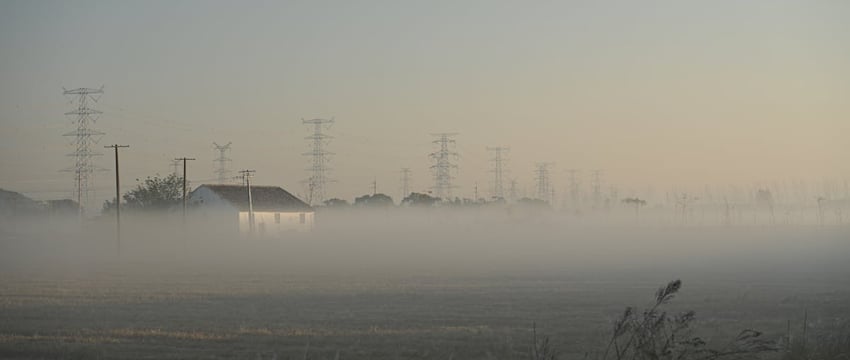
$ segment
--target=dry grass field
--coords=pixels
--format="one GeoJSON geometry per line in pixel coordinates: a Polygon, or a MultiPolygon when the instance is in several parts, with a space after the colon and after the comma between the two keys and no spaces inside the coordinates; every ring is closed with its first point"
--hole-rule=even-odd
{"type": "MultiPolygon", "coordinates": [[[[511,278],[371,277],[310,277],[251,271],[204,271],[175,267],[153,269],[125,267],[94,272],[6,272],[0,279],[0,358],[199,358],[384,359],[522,359],[530,347],[532,326],[550,337],[563,358],[581,358],[585,352],[599,351],[613,320],[626,305],[643,305],[651,301],[653,290],[664,280],[652,281],[645,277],[626,278],[603,274],[594,279],[558,274],[511,278]]],[[[813,327],[825,326],[850,315],[850,287],[828,279],[777,279],[752,282],[706,278],[688,282],[673,307],[696,310],[701,331],[709,340],[724,341],[743,328],[761,329],[770,338],[780,339],[786,332],[787,320],[799,328],[805,310],[813,327]]]]}

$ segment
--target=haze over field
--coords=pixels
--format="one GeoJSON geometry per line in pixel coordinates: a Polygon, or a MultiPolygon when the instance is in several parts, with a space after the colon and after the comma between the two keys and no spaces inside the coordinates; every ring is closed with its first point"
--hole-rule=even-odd
{"type": "Polygon", "coordinates": [[[314,232],[264,239],[233,236],[229,227],[192,220],[185,227],[178,216],[128,214],[124,216],[121,256],[117,256],[112,217],[88,222],[83,228],[67,223],[19,218],[11,225],[4,223],[0,249],[0,355],[12,358],[135,358],[155,355],[159,358],[264,358],[369,359],[490,359],[528,359],[533,327],[550,338],[561,359],[599,358],[612,324],[626,306],[646,306],[656,286],[680,277],[686,285],[670,311],[697,310],[697,333],[714,346],[725,344],[741,329],[754,328],[782,351],[769,353],[767,359],[787,359],[788,322],[799,342],[801,328],[807,328],[815,345],[824,334],[839,336],[850,314],[848,225],[646,225],[581,222],[568,214],[548,213],[533,217],[510,216],[501,209],[401,208],[375,210],[323,210],[314,232]]]}

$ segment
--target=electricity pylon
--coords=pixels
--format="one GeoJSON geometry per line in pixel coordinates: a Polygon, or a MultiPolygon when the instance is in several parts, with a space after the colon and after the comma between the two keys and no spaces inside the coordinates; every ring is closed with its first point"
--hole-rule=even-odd
{"type": "Polygon", "coordinates": [[[458,153],[450,149],[455,146],[456,142],[452,137],[457,135],[457,133],[436,133],[438,134],[430,134],[438,139],[431,142],[439,145],[439,150],[429,155],[434,162],[434,164],[431,168],[433,172],[435,184],[433,189],[436,196],[444,200],[450,200],[454,186],[452,184],[453,177],[451,173],[452,169],[457,170],[457,165],[451,162],[452,158],[456,159],[459,157],[458,153]]]}
{"type": "Polygon", "coordinates": [[[76,109],[65,113],[66,116],[73,116],[72,122],[76,124],[76,130],[62,135],[73,137],[72,143],[75,147],[75,151],[67,156],[74,157],[75,165],[62,171],[74,172],[75,182],[75,193],[78,205],[78,212],[81,218],[89,202],[89,190],[92,185],[92,175],[95,170],[101,170],[94,165],[93,158],[103,153],[94,152],[92,147],[96,144],[105,133],[91,128],[102,112],[90,107],[90,103],[96,103],[103,94],[103,86],[99,89],[81,88],[69,90],[63,88],[63,95],[73,97],[72,103],[76,104],[76,109]]]}
{"type": "Polygon", "coordinates": [[[401,168],[401,190],[402,192],[401,201],[410,195],[410,180],[411,170],[408,168],[401,168]]]}
{"type": "Polygon", "coordinates": [[[503,182],[503,175],[505,171],[504,166],[505,160],[504,155],[509,151],[510,147],[487,147],[487,150],[491,152],[492,156],[490,160],[492,167],[490,171],[494,174],[492,198],[504,198],[505,196],[503,182]]]}
{"type": "Polygon", "coordinates": [[[213,160],[216,166],[215,172],[217,179],[218,184],[225,184],[231,177],[229,176],[231,172],[228,167],[228,164],[233,160],[227,157],[227,152],[229,152],[231,148],[231,142],[229,142],[225,145],[220,145],[213,141],[214,148],[219,152],[219,157],[213,160]]]}
{"type": "Polygon", "coordinates": [[[311,206],[317,204],[321,204],[325,201],[326,189],[327,183],[334,181],[327,177],[327,172],[332,169],[325,165],[329,162],[330,157],[333,153],[326,151],[325,147],[333,137],[323,133],[323,131],[331,126],[336,121],[332,118],[330,119],[316,119],[306,120],[302,119],[303,124],[308,124],[313,126],[313,134],[304,138],[311,141],[311,151],[303,153],[302,155],[311,157],[311,167],[307,169],[310,173],[310,177],[306,181],[308,188],[308,202],[311,206]]]}
{"type": "Polygon", "coordinates": [[[553,164],[548,162],[545,162],[536,164],[535,177],[537,184],[537,198],[551,204],[552,198],[551,186],[550,182],[549,171],[549,167],[553,164]]]}

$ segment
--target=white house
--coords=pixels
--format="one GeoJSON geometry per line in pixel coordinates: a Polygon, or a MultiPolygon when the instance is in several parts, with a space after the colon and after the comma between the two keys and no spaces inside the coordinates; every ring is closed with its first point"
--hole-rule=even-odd
{"type": "Polygon", "coordinates": [[[198,186],[189,196],[189,201],[196,215],[208,221],[214,221],[221,225],[233,227],[241,234],[250,234],[252,230],[250,219],[250,213],[252,208],[254,220],[253,233],[259,236],[275,236],[294,231],[306,232],[312,230],[314,223],[314,210],[307,204],[282,188],[274,186],[251,186],[249,199],[248,187],[241,185],[205,185],[198,186]]]}

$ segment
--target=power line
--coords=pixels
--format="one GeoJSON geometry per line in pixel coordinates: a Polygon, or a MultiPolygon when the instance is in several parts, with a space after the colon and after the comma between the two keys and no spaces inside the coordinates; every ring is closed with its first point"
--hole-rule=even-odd
{"type": "Polygon", "coordinates": [[[83,216],[84,210],[89,204],[89,194],[92,183],[92,174],[96,168],[93,162],[93,157],[103,155],[93,151],[92,145],[96,144],[105,133],[91,128],[102,112],[90,107],[90,103],[96,103],[103,94],[103,86],[99,89],[81,88],[69,90],[63,88],[63,95],[73,97],[72,103],[76,103],[76,109],[65,113],[66,116],[75,116],[73,121],[76,125],[76,130],[62,135],[72,137],[75,150],[70,156],[74,157],[75,162],[73,166],[62,171],[73,172],[75,177],[75,188],[74,192],[77,198],[79,216],[83,216]]]}
{"type": "Polygon", "coordinates": [[[495,198],[504,198],[503,177],[504,172],[506,172],[504,168],[504,163],[506,159],[503,156],[509,151],[510,147],[487,147],[487,150],[491,152],[492,154],[490,161],[492,165],[492,169],[490,170],[494,175],[493,192],[492,196],[495,198]]]}
{"type": "Polygon", "coordinates": [[[330,156],[334,154],[325,150],[325,147],[333,137],[323,133],[323,130],[327,129],[336,121],[332,118],[330,119],[316,119],[306,120],[302,119],[303,124],[308,124],[313,126],[313,134],[304,138],[311,141],[311,151],[303,153],[302,155],[311,157],[311,167],[307,169],[310,173],[310,177],[305,181],[308,186],[308,202],[311,206],[317,204],[322,204],[325,200],[327,183],[333,181],[326,176],[330,169],[326,164],[330,160],[330,156]]]}
{"type": "Polygon", "coordinates": [[[434,174],[434,178],[435,184],[433,188],[436,196],[447,201],[451,198],[452,194],[451,192],[453,187],[452,182],[453,176],[450,174],[452,169],[457,170],[457,165],[451,162],[452,158],[457,159],[459,156],[457,152],[449,150],[455,146],[456,142],[452,137],[457,135],[457,133],[440,133],[431,135],[438,138],[431,142],[439,145],[439,150],[428,155],[435,163],[431,168],[434,174]]]}
{"type": "Polygon", "coordinates": [[[213,143],[216,150],[219,151],[219,157],[213,160],[216,166],[214,172],[216,175],[218,184],[224,184],[228,182],[229,176],[231,172],[228,168],[228,164],[233,160],[226,156],[230,149],[232,143],[230,141],[225,145],[220,145],[214,142],[213,143]]]}

